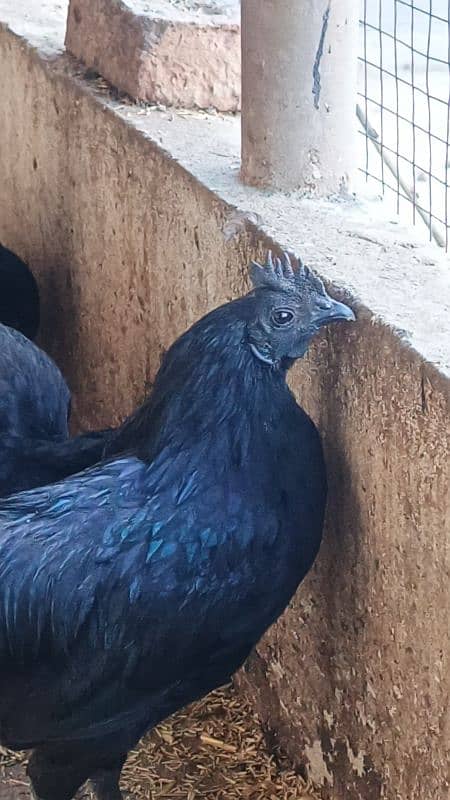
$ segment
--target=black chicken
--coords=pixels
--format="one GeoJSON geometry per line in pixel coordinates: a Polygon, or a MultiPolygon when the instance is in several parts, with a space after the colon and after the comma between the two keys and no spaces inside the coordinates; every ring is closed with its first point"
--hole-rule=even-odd
{"type": "Polygon", "coordinates": [[[7,248],[0,244],[0,322],[18,330],[30,339],[34,339],[38,331],[40,318],[40,304],[39,293],[35,278],[28,267],[20,258],[7,248]]]}
{"type": "Polygon", "coordinates": [[[99,461],[109,432],[105,430],[85,434],[69,439],[67,424],[70,406],[70,394],[67,386],[54,362],[28,340],[34,339],[38,331],[40,319],[40,301],[37,283],[28,266],[8,248],[0,244],[0,333],[0,497],[16,492],[40,486],[66,477],[99,461]]]}
{"type": "Polygon", "coordinates": [[[47,484],[66,477],[90,466],[100,460],[107,435],[106,431],[85,434],[69,439],[68,424],[70,409],[70,393],[66,383],[58,368],[50,357],[18,331],[0,324],[0,497],[16,492],[47,484]]]}
{"type": "Polygon", "coordinates": [[[52,486],[15,496],[0,503],[0,740],[12,749],[33,749],[28,769],[35,795],[42,800],[69,800],[89,777],[100,800],[120,800],[119,775],[127,753],[144,732],[181,707],[226,682],[241,665],[257,641],[283,611],[316,557],[321,541],[326,492],[326,477],[319,435],[286,386],[286,371],[294,360],[303,356],[310,340],[323,324],[355,318],[350,308],[329,298],[320,280],[302,266],[294,273],[288,258],[252,268],[254,291],[209,313],[178,340],[166,354],[150,398],[119,433],[110,451],[135,441],[133,451],[52,486]]]}

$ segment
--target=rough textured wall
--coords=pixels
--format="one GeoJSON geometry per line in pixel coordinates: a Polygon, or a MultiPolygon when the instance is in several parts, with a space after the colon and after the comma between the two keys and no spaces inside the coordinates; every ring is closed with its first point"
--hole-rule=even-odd
{"type": "Polygon", "coordinates": [[[406,800],[448,797],[450,776],[449,661],[449,448],[450,444],[448,388],[430,379],[411,355],[392,343],[392,335],[380,326],[360,323],[346,344],[331,337],[317,349],[314,361],[300,370],[301,397],[324,435],[329,475],[328,530],[315,570],[309,575],[284,618],[258,648],[240,681],[255,700],[260,716],[299,765],[305,764],[310,777],[323,788],[323,797],[347,800],[406,800]]]}
{"type": "MultiPolygon", "coordinates": [[[[414,800],[444,800],[448,791],[448,614],[448,387],[435,371],[407,350],[392,332],[362,315],[354,329],[330,329],[292,376],[293,387],[318,424],[325,442],[330,478],[329,525],[318,566],[304,584],[287,615],[267,636],[240,682],[249,688],[263,719],[289,752],[333,800],[414,800]]],[[[64,74],[65,61],[49,67],[12,35],[0,30],[0,71],[4,75],[0,159],[0,239],[30,261],[38,273],[44,300],[43,341],[64,369],[76,397],[77,421],[82,425],[102,425],[119,419],[138,403],[158,366],[161,352],[191,322],[210,307],[239,293],[247,285],[243,265],[265,242],[250,233],[225,243],[221,228],[227,212],[224,205],[136,131],[104,109],[64,74]]]]}
{"type": "Polygon", "coordinates": [[[197,186],[175,163],[80,90],[61,73],[57,78],[32,54],[23,53],[17,40],[3,32],[1,52],[6,60],[9,86],[3,106],[0,157],[0,239],[29,261],[36,273],[44,297],[42,340],[63,368],[75,395],[75,415],[81,425],[99,425],[118,420],[139,402],[158,365],[161,353],[183,329],[212,307],[242,290],[244,279],[239,271],[244,259],[231,247],[225,247],[221,227],[224,208],[211,194],[197,186]]]}

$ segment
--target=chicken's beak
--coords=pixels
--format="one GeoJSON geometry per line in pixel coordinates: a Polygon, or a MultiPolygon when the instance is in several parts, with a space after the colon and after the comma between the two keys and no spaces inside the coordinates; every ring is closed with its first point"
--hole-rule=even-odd
{"type": "Polygon", "coordinates": [[[355,321],[356,319],[355,315],[351,308],[345,304],[330,298],[326,308],[324,307],[317,308],[314,315],[314,323],[318,328],[336,321],[355,321]]]}

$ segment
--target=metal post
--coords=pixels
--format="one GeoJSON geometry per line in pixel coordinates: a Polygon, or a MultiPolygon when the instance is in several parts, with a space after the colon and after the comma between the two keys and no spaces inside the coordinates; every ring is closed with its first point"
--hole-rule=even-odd
{"type": "Polygon", "coordinates": [[[356,160],[356,85],[359,0],[242,0],[242,179],[248,184],[288,191],[298,189],[320,196],[346,191],[356,160]]]}

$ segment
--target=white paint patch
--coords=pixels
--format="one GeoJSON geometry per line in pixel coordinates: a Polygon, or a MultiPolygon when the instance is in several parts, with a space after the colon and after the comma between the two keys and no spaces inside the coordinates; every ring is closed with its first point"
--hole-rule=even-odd
{"type": "Polygon", "coordinates": [[[343,696],[343,691],[336,687],[335,686],[334,692],[337,702],[340,704],[342,700],[343,696]]]}
{"type": "Polygon", "coordinates": [[[269,666],[271,670],[278,679],[281,680],[285,677],[285,673],[279,661],[277,660],[272,660],[274,661],[270,662],[269,666]]]}
{"type": "Polygon", "coordinates": [[[334,719],[334,715],[326,710],[324,710],[323,713],[324,718],[329,729],[333,727],[335,723],[334,719]]]}
{"type": "Polygon", "coordinates": [[[330,772],[326,763],[320,740],[315,740],[311,746],[305,746],[305,754],[309,762],[308,775],[313,784],[324,786],[326,782],[332,786],[334,782],[333,776],[330,772]]]}
{"type": "Polygon", "coordinates": [[[355,755],[349,743],[348,739],[345,740],[347,750],[347,754],[349,762],[353,770],[359,777],[363,777],[365,773],[364,762],[364,754],[361,750],[355,755]]]}

